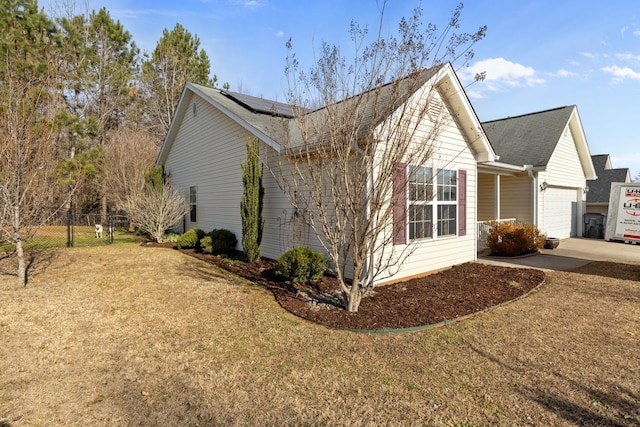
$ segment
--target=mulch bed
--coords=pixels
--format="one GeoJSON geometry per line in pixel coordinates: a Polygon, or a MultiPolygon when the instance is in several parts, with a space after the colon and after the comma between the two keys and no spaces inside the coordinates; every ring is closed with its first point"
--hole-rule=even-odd
{"type": "Polygon", "coordinates": [[[377,330],[409,328],[434,324],[479,312],[525,295],[545,280],[545,274],[542,270],[494,266],[469,262],[432,274],[393,284],[376,287],[372,293],[364,298],[357,313],[349,313],[343,308],[337,280],[329,275],[313,283],[305,285],[295,285],[274,275],[274,261],[264,259],[250,264],[233,262],[218,256],[202,254],[191,250],[180,250],[185,253],[211,263],[269,289],[283,308],[302,318],[331,327],[364,330],[377,330]]]}

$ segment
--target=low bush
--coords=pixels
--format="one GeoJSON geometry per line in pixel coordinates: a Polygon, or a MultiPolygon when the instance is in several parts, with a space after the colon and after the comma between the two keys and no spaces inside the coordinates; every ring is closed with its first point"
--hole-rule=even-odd
{"type": "Polygon", "coordinates": [[[191,229],[186,232],[176,240],[174,247],[178,249],[199,249],[200,241],[205,235],[204,231],[199,229],[191,229]]]}
{"type": "Polygon", "coordinates": [[[276,274],[291,280],[296,284],[306,283],[310,281],[319,279],[324,273],[328,265],[327,261],[323,254],[306,247],[299,247],[286,252],[279,257],[276,262],[275,269],[276,274]]]}
{"type": "Polygon", "coordinates": [[[544,246],[546,235],[542,234],[535,225],[531,224],[515,222],[494,223],[487,238],[487,243],[492,254],[506,257],[523,255],[536,252],[544,246]]]}
{"type": "Polygon", "coordinates": [[[202,252],[209,254],[227,254],[233,251],[237,243],[237,239],[234,233],[226,229],[214,229],[199,241],[202,252]]]}
{"type": "Polygon", "coordinates": [[[180,234],[172,232],[166,232],[162,237],[161,241],[162,243],[167,242],[171,242],[176,243],[181,236],[180,234]]]}

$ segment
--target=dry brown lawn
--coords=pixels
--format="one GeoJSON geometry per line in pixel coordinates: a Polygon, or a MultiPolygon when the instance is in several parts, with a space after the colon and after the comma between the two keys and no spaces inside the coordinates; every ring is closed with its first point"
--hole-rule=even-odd
{"type": "Polygon", "coordinates": [[[578,272],[550,274],[548,282],[528,297],[459,323],[442,328],[404,334],[370,335],[333,330],[301,320],[282,310],[269,292],[204,262],[172,250],[121,244],[98,247],[50,250],[38,255],[28,288],[15,286],[13,277],[1,272],[12,269],[0,262],[0,426],[90,425],[94,426],[321,425],[375,426],[379,425],[512,426],[594,425],[631,426],[640,424],[640,264],[592,263],[578,272]]]}

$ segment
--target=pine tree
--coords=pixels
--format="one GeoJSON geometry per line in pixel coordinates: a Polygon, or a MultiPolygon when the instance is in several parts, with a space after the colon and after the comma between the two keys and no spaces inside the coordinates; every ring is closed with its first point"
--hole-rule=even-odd
{"type": "Polygon", "coordinates": [[[217,77],[209,78],[210,70],[210,61],[204,49],[200,49],[200,40],[198,36],[190,33],[181,24],[177,23],[171,32],[165,29],[151,56],[147,55],[142,65],[142,80],[144,84],[145,96],[148,105],[145,109],[149,122],[149,129],[159,140],[164,138],[172,119],[185,83],[189,82],[209,86],[216,86],[217,77]]]}
{"type": "Polygon", "coordinates": [[[242,236],[242,242],[244,253],[250,263],[260,258],[260,247],[264,222],[262,216],[262,212],[264,193],[264,189],[262,183],[263,169],[259,162],[259,146],[258,139],[255,138],[247,142],[247,162],[241,166],[243,178],[243,186],[244,190],[241,202],[242,236]]]}
{"type": "MultiPolygon", "coordinates": [[[[70,141],[70,157],[97,146],[108,146],[113,132],[125,124],[127,111],[131,106],[136,91],[133,82],[138,66],[138,56],[139,50],[133,41],[132,36],[119,21],[113,19],[106,8],[102,8],[98,11],[93,11],[88,15],[79,15],[69,18],[60,18],[59,23],[63,37],[62,41],[66,54],[60,64],[64,71],[64,98],[67,103],[67,119],[72,130],[70,141]]],[[[88,200],[100,199],[101,220],[105,222],[108,204],[113,201],[103,177],[104,172],[95,176],[101,181],[92,183],[95,188],[86,188],[88,200]]]]}

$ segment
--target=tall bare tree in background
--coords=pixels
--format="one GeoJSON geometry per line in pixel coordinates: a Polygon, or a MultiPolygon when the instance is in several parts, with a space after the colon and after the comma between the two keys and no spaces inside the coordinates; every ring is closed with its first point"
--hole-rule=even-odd
{"type": "Polygon", "coordinates": [[[0,12],[0,26],[2,30],[0,40],[0,238],[15,245],[18,264],[18,278],[21,284],[27,285],[27,262],[24,250],[24,245],[65,206],[73,188],[64,193],[56,191],[58,183],[56,169],[61,157],[56,137],[59,125],[55,87],[58,70],[58,44],[54,24],[37,9],[36,1],[2,1],[0,12]]]}
{"type": "Polygon", "coordinates": [[[142,192],[145,186],[147,175],[154,165],[158,150],[157,146],[151,135],[143,131],[126,128],[122,128],[112,132],[110,143],[106,148],[105,156],[108,167],[105,171],[105,182],[113,196],[115,204],[118,208],[123,209],[127,199],[142,192]]]}
{"type": "MultiPolygon", "coordinates": [[[[307,71],[302,70],[290,44],[286,72],[289,84],[288,102],[299,108],[295,127],[290,129],[285,162],[280,161],[271,171],[297,212],[301,213],[330,258],[344,297],[345,308],[349,311],[357,311],[363,296],[372,288],[376,280],[393,275],[414,245],[403,245],[399,253],[393,246],[394,183],[400,170],[404,186],[412,171],[404,172],[404,164],[424,165],[430,157],[442,130],[450,122],[437,98],[436,88],[429,85],[430,79],[442,70],[440,63],[453,62],[463,66],[473,57],[471,46],[484,37],[486,26],[472,33],[458,32],[462,4],[453,11],[450,21],[441,29],[433,24],[422,24],[423,10],[417,7],[410,18],[401,20],[397,36],[384,37],[380,32],[368,43],[368,32],[353,22],[350,31],[355,50],[346,57],[338,46],[323,43],[317,55],[317,62],[307,71]]],[[[385,4],[381,8],[381,28],[385,4]]]]}

